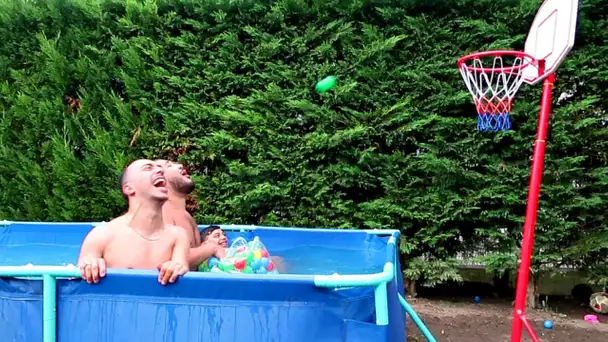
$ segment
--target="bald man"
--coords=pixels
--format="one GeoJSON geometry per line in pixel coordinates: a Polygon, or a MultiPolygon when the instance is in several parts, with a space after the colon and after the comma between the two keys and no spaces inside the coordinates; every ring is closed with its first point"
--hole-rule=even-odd
{"type": "Polygon", "coordinates": [[[90,283],[97,283],[106,273],[106,268],[155,269],[160,270],[158,280],[163,285],[175,282],[177,278],[188,271],[188,254],[189,238],[182,228],[164,223],[162,208],[168,197],[167,183],[162,167],[152,160],[140,159],[129,164],[121,176],[121,189],[129,204],[129,212],[104,225],[98,226],[91,230],[82,244],[78,262],[83,279],[90,283]]]}
{"type": "Polygon", "coordinates": [[[186,209],[186,196],[192,192],[195,188],[195,183],[190,177],[182,164],[160,159],[155,161],[162,167],[167,181],[168,195],[168,199],[163,206],[163,217],[166,223],[181,227],[188,236],[189,242],[189,253],[188,258],[190,270],[196,270],[200,264],[209,258],[217,254],[220,248],[219,244],[209,243],[202,243],[198,227],[194,219],[186,209]]]}

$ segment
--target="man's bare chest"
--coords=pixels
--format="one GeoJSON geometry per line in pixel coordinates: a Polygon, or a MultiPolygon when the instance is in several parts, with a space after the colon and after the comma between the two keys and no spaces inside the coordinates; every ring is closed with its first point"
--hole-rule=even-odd
{"type": "Polygon", "coordinates": [[[171,259],[173,243],[162,239],[151,241],[139,237],[125,236],[123,237],[114,239],[108,244],[104,253],[104,258],[108,267],[143,269],[156,269],[158,264],[161,264],[171,259]]]}

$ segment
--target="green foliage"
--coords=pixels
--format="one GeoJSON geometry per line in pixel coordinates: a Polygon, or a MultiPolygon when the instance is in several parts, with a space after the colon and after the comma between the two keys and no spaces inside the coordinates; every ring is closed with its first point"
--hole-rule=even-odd
{"type": "MultiPolygon", "coordinates": [[[[539,1],[456,0],[449,2],[404,0],[390,3],[369,1],[235,0],[196,1],[0,0],[0,112],[0,217],[17,220],[107,220],[125,208],[116,184],[119,171],[134,157],[178,159],[187,165],[198,184],[192,205],[198,222],[363,228],[400,227],[404,236],[401,246],[415,273],[433,283],[458,278],[453,256],[480,246],[489,253],[490,269],[515,267],[521,235],[540,92],[538,87],[523,87],[512,114],[514,131],[496,134],[476,132],[475,109],[454,65],[459,57],[474,50],[521,47],[539,1]],[[330,74],[337,76],[338,86],[322,96],[314,92],[314,83],[330,74]]],[[[597,269],[606,261],[608,180],[607,134],[608,48],[603,45],[608,29],[608,3],[600,0],[582,0],[576,48],[558,73],[540,206],[534,264],[570,264],[597,269]]]]}
{"type": "Polygon", "coordinates": [[[418,279],[422,280],[421,286],[432,287],[448,281],[464,281],[458,270],[459,262],[454,258],[450,258],[446,260],[431,260],[423,258],[414,258],[408,263],[408,267],[404,271],[405,277],[409,279],[418,279]]]}

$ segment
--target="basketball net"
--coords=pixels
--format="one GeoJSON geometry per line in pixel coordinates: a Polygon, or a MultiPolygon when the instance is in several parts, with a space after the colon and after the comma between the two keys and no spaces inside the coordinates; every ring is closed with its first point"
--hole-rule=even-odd
{"type": "Polygon", "coordinates": [[[509,116],[513,100],[515,95],[524,81],[524,68],[533,63],[533,59],[525,54],[514,51],[491,51],[489,52],[472,54],[463,58],[459,62],[459,69],[466,85],[473,97],[478,114],[478,123],[477,127],[479,131],[505,131],[511,129],[511,124],[509,116]],[[486,60],[485,67],[482,59],[486,60]],[[512,61],[510,63],[504,60],[512,61]]]}

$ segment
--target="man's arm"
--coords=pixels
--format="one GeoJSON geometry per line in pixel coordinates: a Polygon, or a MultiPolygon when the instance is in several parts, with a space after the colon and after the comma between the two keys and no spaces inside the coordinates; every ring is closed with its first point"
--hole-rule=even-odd
{"type": "Polygon", "coordinates": [[[179,227],[173,226],[169,226],[172,231],[171,233],[174,238],[174,243],[171,255],[171,260],[157,266],[160,272],[159,275],[158,280],[162,285],[166,285],[168,283],[174,283],[178,277],[188,272],[188,261],[189,239],[186,233],[179,227]]]}
{"type": "Polygon", "coordinates": [[[172,254],[171,261],[172,261],[186,267],[189,265],[188,260],[190,242],[188,237],[186,233],[179,227],[174,227],[175,235],[175,243],[172,254]]]}
{"type": "Polygon", "coordinates": [[[178,217],[174,219],[174,225],[184,229],[184,232],[190,235],[189,244],[190,247],[188,253],[188,264],[190,270],[197,270],[199,265],[209,258],[214,256],[218,250],[218,246],[214,244],[209,244],[201,243],[200,232],[193,219],[187,213],[184,215],[177,215],[178,217]]]}
{"type": "Polygon", "coordinates": [[[287,265],[283,258],[282,258],[278,256],[271,256],[270,258],[271,262],[272,260],[275,267],[279,273],[287,273],[287,265]]]}
{"type": "Polygon", "coordinates": [[[82,244],[78,260],[78,265],[80,269],[82,277],[89,283],[93,282],[98,283],[100,278],[106,276],[106,266],[103,255],[107,242],[107,227],[103,226],[97,226],[90,231],[85,238],[82,244]]]}
{"type": "Polygon", "coordinates": [[[190,269],[194,270],[197,269],[200,264],[206,260],[216,255],[219,246],[215,244],[211,243],[203,243],[199,246],[195,247],[189,249],[189,253],[188,257],[190,269]]]}
{"type": "Polygon", "coordinates": [[[188,213],[186,213],[187,217],[186,218],[190,223],[192,227],[192,232],[194,239],[194,246],[200,246],[202,242],[200,234],[201,233],[197,224],[193,217],[188,213]]]}

